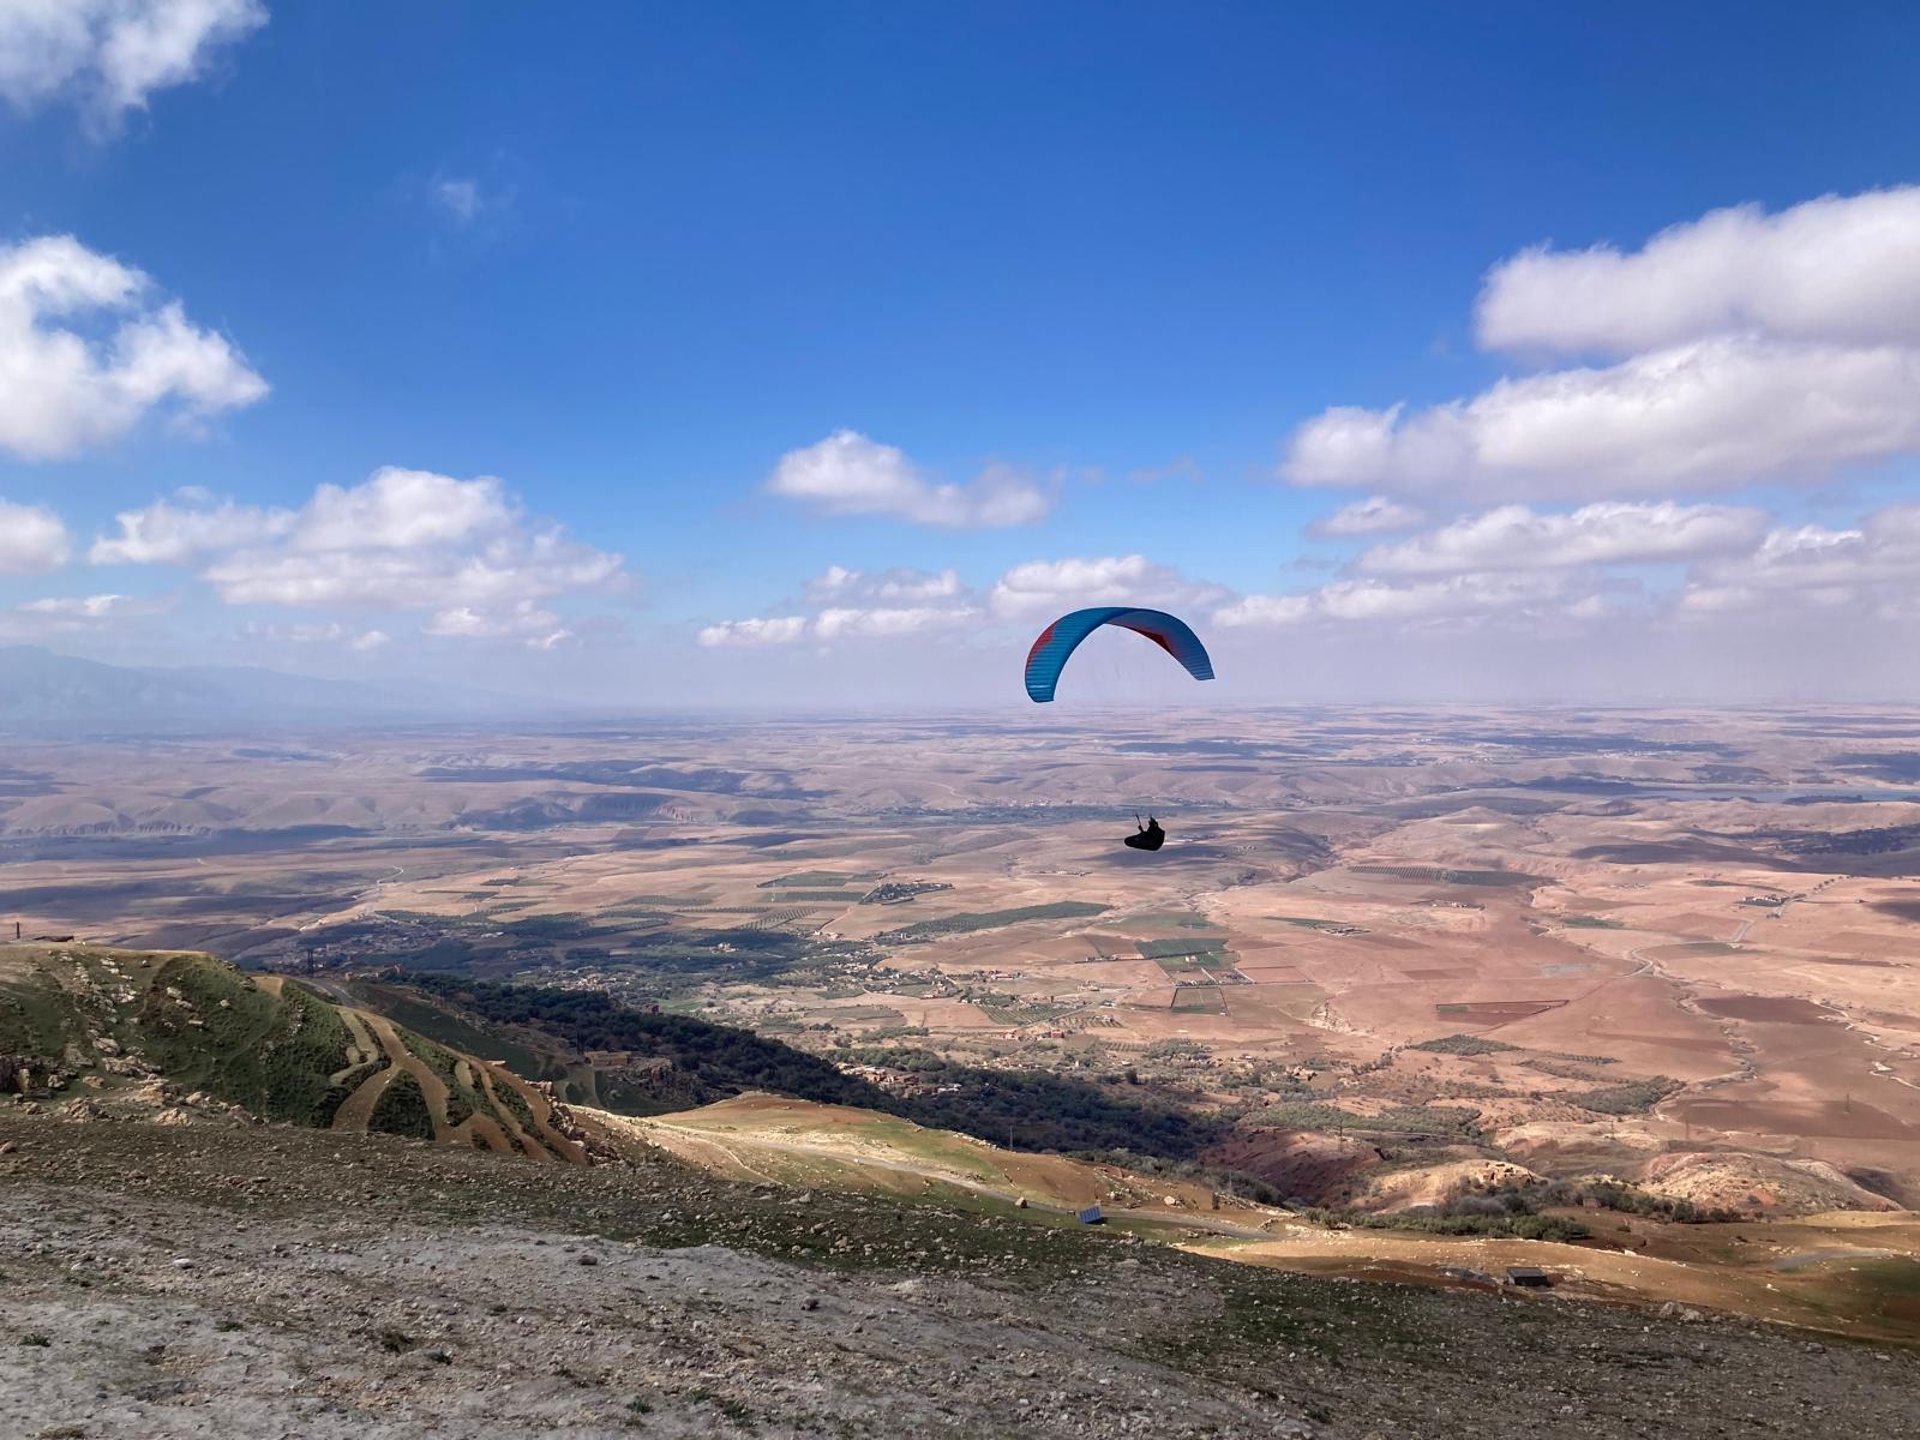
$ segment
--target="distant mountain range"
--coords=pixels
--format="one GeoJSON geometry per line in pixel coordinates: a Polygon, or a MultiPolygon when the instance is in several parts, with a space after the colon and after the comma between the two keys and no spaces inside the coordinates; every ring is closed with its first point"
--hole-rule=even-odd
{"type": "Polygon", "coordinates": [[[35,735],[117,735],[305,727],[383,722],[500,718],[516,712],[512,701],[484,695],[451,694],[436,686],[431,704],[398,690],[250,667],[125,667],[60,654],[35,646],[0,647],[0,733],[35,735]]]}

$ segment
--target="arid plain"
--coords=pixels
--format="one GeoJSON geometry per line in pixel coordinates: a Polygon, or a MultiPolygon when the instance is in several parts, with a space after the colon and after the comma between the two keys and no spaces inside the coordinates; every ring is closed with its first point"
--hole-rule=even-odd
{"type": "Polygon", "coordinates": [[[327,983],[428,969],[587,990],[746,1026],[896,1086],[887,1051],[933,1052],[968,1064],[1150,1086],[1237,1127],[1205,1159],[1317,1204],[1391,1211],[1432,1204],[1461,1182],[1495,1183],[1506,1165],[1540,1176],[1623,1177],[1666,1198],[1741,1217],[1915,1208],[1920,1194],[1920,715],[1859,708],[1716,712],[1331,710],[1073,717],[1069,723],[899,720],[654,723],[584,732],[465,732],[17,743],[0,778],[5,920],[23,936],[197,950],[327,983]],[[1123,848],[1136,810],[1158,814],[1172,837],[1157,855],[1123,848]]]}

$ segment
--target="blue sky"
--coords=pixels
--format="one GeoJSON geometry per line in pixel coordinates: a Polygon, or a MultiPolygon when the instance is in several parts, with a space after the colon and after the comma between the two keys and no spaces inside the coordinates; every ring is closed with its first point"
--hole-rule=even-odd
{"type": "MultiPolygon", "coordinates": [[[[104,0],[0,8],[0,243],[16,263],[138,271],[111,299],[1,316],[0,521],[0,637],[123,661],[256,663],[343,675],[475,677],[505,689],[681,703],[858,695],[946,704],[1000,685],[1051,602],[1176,604],[1218,642],[1234,698],[1704,698],[1912,691],[1920,676],[1879,663],[1920,598],[1920,539],[1908,539],[1915,438],[1898,424],[1920,341],[1906,237],[1920,244],[1920,113],[1911,82],[1920,16],[1895,5],[1441,6],[720,4],[551,7],[220,0],[130,52],[104,0]],[[1444,436],[1382,438],[1380,419],[1576,373],[1602,375],[1592,413],[1448,418],[1444,436]],[[159,502],[202,522],[196,543],[113,547],[117,520],[159,502]],[[177,302],[182,353],[126,379],[113,348],[177,302]],[[1819,636],[1823,659],[1786,680],[1765,657],[1782,630],[1819,636]],[[1662,397],[1704,375],[1711,415],[1666,434],[1662,397]],[[94,368],[56,395],[46,337],[93,347],[94,368]],[[1381,529],[1324,537],[1311,528],[1372,495],[1381,529]],[[1488,272],[1540,245],[1563,263],[1492,286],[1488,272]],[[1326,427],[1333,406],[1371,413],[1363,445],[1326,427]],[[1692,227],[1678,260],[1638,252],[1668,227],[1692,227]],[[1627,267],[1594,281],[1580,253],[1612,245],[1627,267]],[[1700,274],[1727,292],[1692,314],[1700,274]]],[[[175,0],[138,0],[143,19],[178,19],[175,0]]]]}

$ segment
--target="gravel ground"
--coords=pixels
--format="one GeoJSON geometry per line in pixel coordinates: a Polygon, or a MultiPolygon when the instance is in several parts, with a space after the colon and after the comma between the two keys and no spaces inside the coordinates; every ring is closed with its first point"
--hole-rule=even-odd
{"type": "Polygon", "coordinates": [[[1204,1260],[1113,1236],[883,1200],[726,1185],[667,1164],[579,1169],[438,1149],[411,1142],[280,1129],[76,1124],[6,1114],[0,1124],[0,1282],[12,1333],[0,1337],[0,1436],[133,1440],[211,1437],[832,1436],[1050,1436],[1378,1437],[1844,1436],[1862,1440],[1920,1435],[1920,1356],[1720,1320],[1684,1323],[1631,1309],[1308,1279],[1204,1260]]]}

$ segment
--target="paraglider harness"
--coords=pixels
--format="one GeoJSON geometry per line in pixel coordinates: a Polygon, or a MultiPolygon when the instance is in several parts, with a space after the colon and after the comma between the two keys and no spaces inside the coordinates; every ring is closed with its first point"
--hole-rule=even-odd
{"type": "Polygon", "coordinates": [[[1165,832],[1155,817],[1150,815],[1146,824],[1141,826],[1137,811],[1135,817],[1138,830],[1136,834],[1125,837],[1124,842],[1128,847],[1148,851],[1157,851],[1165,841],[1165,832]]]}

